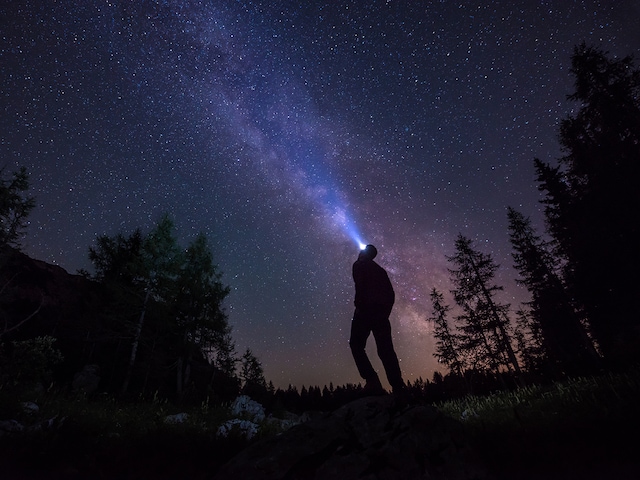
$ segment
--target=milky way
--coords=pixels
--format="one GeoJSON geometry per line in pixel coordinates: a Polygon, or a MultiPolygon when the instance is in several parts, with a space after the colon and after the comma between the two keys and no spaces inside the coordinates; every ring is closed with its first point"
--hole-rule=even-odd
{"type": "Polygon", "coordinates": [[[428,295],[432,287],[448,291],[447,257],[459,232],[502,265],[497,279],[505,288],[503,300],[517,308],[527,295],[516,283],[508,243],[506,208],[512,205],[543,227],[532,159],[550,161],[561,155],[556,137],[558,122],[577,107],[565,99],[573,91],[569,67],[573,47],[583,41],[620,56],[639,53],[640,1],[442,2],[369,1],[365,2],[144,2],[5,2],[2,8],[0,152],[8,170],[26,165],[38,204],[23,243],[26,253],[72,271],[90,267],[86,251],[99,235],[150,229],[164,211],[175,217],[179,239],[185,244],[201,230],[207,234],[225,283],[232,288],[226,306],[240,353],[249,346],[263,363],[267,378],[279,386],[340,384],[360,381],[347,345],[353,301],[351,267],[361,242],[374,243],[397,291],[397,304],[392,315],[394,340],[406,379],[430,378],[436,368],[428,295]]]}

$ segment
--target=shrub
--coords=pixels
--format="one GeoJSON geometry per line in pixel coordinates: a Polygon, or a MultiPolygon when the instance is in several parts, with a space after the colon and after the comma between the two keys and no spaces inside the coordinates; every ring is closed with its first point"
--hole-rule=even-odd
{"type": "Polygon", "coordinates": [[[4,349],[0,357],[0,377],[3,384],[8,384],[12,386],[22,386],[30,388],[39,385],[49,385],[52,380],[52,368],[63,361],[62,353],[54,345],[56,338],[49,336],[44,336],[22,341],[12,341],[9,349],[4,349]]]}

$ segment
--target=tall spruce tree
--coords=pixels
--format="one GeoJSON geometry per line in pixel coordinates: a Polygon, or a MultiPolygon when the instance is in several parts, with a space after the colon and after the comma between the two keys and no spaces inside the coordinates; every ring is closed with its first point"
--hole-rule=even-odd
{"type": "Polygon", "coordinates": [[[434,287],[429,295],[432,303],[432,315],[427,319],[435,324],[434,334],[436,341],[436,347],[433,355],[439,362],[447,366],[451,372],[461,377],[464,370],[464,366],[459,345],[460,340],[458,335],[450,328],[448,317],[450,311],[450,307],[444,303],[444,295],[434,287]]]}
{"type": "Polygon", "coordinates": [[[217,338],[210,352],[209,358],[212,359],[214,365],[220,372],[229,377],[236,377],[236,365],[239,361],[236,354],[236,345],[231,336],[231,327],[227,326],[224,330],[216,333],[217,338]]]}
{"type": "Polygon", "coordinates": [[[449,269],[455,289],[452,290],[456,304],[460,306],[463,313],[456,317],[463,337],[462,345],[465,350],[470,351],[474,350],[477,364],[498,374],[503,368],[520,375],[520,367],[513,348],[508,315],[509,304],[500,304],[495,298],[496,293],[504,288],[494,284],[493,279],[498,267],[490,255],[475,250],[471,240],[460,234],[455,241],[455,254],[447,258],[454,268],[449,269]]]}
{"type": "Polygon", "coordinates": [[[563,276],[572,296],[586,316],[591,330],[605,358],[613,365],[623,365],[640,357],[640,306],[636,295],[640,288],[640,250],[637,246],[640,235],[640,223],[632,213],[640,210],[640,72],[634,67],[632,58],[612,59],[603,51],[583,44],[575,48],[571,61],[571,72],[575,79],[575,92],[567,98],[578,103],[579,111],[561,122],[559,139],[565,153],[554,166],[536,159],[535,164],[540,190],[545,193],[544,203],[547,227],[558,253],[566,261],[563,276]]]}
{"type": "Polygon", "coordinates": [[[240,376],[243,383],[242,390],[243,393],[257,399],[261,399],[267,391],[267,384],[264,375],[263,367],[258,359],[249,348],[247,348],[241,359],[241,369],[240,376]]]}
{"type": "Polygon", "coordinates": [[[541,332],[539,323],[532,318],[531,311],[525,308],[522,308],[516,311],[516,327],[514,333],[514,338],[518,349],[518,353],[524,369],[530,374],[538,374],[547,379],[552,378],[556,372],[555,365],[552,365],[547,352],[543,345],[544,339],[541,332]]]}
{"type": "Polygon", "coordinates": [[[524,285],[531,295],[531,301],[527,302],[530,312],[528,325],[536,334],[536,338],[541,341],[548,361],[548,365],[552,365],[556,377],[571,375],[591,373],[597,366],[598,355],[572,304],[558,273],[557,260],[553,257],[549,244],[536,234],[529,218],[508,206],[509,235],[513,250],[514,266],[521,276],[518,282],[524,285]]]}

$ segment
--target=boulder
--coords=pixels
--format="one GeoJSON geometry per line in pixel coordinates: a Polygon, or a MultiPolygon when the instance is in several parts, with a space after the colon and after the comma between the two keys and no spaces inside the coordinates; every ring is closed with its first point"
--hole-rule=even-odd
{"type": "Polygon", "coordinates": [[[166,416],[164,420],[165,425],[166,424],[170,424],[174,425],[179,424],[183,424],[188,420],[189,416],[187,413],[182,412],[182,413],[175,414],[166,416]]]}
{"type": "Polygon", "coordinates": [[[384,480],[404,479],[456,480],[485,479],[490,478],[481,462],[466,442],[462,425],[457,421],[444,415],[431,405],[407,405],[390,396],[368,397],[357,400],[321,417],[296,426],[275,437],[259,441],[242,451],[223,466],[215,476],[216,480],[236,479],[258,480],[299,479],[384,480]]]}
{"type": "Polygon", "coordinates": [[[250,420],[257,423],[262,422],[265,418],[265,411],[263,406],[246,395],[241,395],[236,398],[232,404],[230,409],[233,416],[239,418],[250,420]]]}

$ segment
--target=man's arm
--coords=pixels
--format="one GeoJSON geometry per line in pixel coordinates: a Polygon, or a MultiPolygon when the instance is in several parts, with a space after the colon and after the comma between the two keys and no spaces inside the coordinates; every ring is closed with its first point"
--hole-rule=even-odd
{"type": "Polygon", "coordinates": [[[364,262],[359,260],[354,263],[352,269],[352,273],[355,285],[355,298],[354,302],[355,306],[361,308],[364,306],[366,297],[366,270],[364,262]]]}

